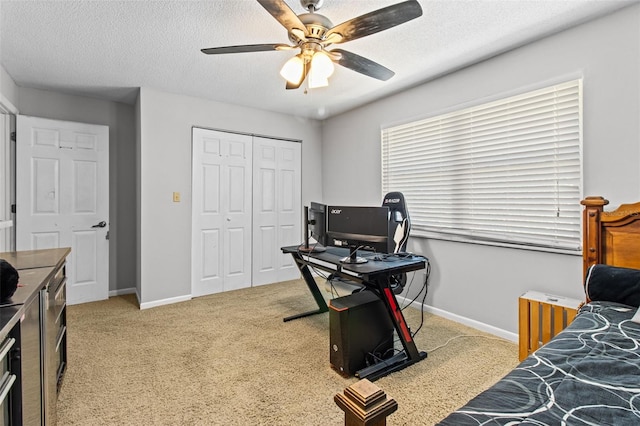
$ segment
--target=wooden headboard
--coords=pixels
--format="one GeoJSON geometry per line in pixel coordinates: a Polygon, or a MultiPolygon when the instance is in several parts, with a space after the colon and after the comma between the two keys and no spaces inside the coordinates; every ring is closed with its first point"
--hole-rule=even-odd
{"type": "Polygon", "coordinates": [[[587,269],[592,265],[597,263],[630,268],[640,269],[640,202],[633,204],[624,204],[612,211],[603,211],[603,207],[610,202],[602,197],[587,197],[580,202],[584,206],[583,217],[583,280],[586,275],[587,269]]]}

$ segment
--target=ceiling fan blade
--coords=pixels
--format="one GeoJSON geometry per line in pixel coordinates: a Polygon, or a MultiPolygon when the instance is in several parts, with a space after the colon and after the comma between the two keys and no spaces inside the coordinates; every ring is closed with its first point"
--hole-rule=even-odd
{"type": "Polygon", "coordinates": [[[325,38],[330,39],[332,43],[341,43],[353,40],[385,30],[401,24],[418,17],[422,15],[422,9],[419,3],[415,0],[410,0],[383,8],[355,18],[338,25],[328,30],[325,38]]]}
{"type": "Polygon", "coordinates": [[[302,84],[306,78],[309,72],[310,66],[311,66],[310,62],[305,62],[303,65],[303,73],[301,78],[299,82],[297,83],[292,83],[288,81],[286,83],[286,89],[289,90],[294,89],[298,89],[302,84]]]}
{"type": "Polygon", "coordinates": [[[258,52],[262,51],[285,50],[289,50],[295,47],[284,44],[255,44],[253,45],[247,45],[229,46],[223,47],[205,48],[200,50],[206,54],[220,54],[235,53],[258,52]]]}
{"type": "Polygon", "coordinates": [[[328,52],[334,62],[342,66],[365,75],[384,81],[388,80],[396,74],[387,68],[375,62],[351,52],[340,49],[334,49],[328,52]]]}
{"type": "Polygon", "coordinates": [[[305,36],[308,36],[308,32],[305,26],[289,6],[282,0],[257,0],[278,22],[286,28],[288,32],[291,32],[295,29],[303,32],[305,36]]]}

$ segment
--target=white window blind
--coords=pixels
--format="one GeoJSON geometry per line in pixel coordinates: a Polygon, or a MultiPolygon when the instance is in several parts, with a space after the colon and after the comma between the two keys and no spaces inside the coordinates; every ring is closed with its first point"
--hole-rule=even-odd
{"type": "Polygon", "coordinates": [[[580,208],[582,174],[581,163],[582,128],[581,121],[581,80],[575,80],[520,95],[409,123],[382,129],[382,192],[401,191],[406,198],[412,221],[412,235],[434,235],[467,239],[569,250],[580,250],[581,243],[580,208]]]}

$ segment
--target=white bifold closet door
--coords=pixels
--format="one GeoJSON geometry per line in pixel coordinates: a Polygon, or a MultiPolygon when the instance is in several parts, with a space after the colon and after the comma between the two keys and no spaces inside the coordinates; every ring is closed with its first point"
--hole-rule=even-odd
{"type": "Polygon", "coordinates": [[[301,143],[258,137],[254,137],[253,196],[253,285],[261,285],[299,278],[299,272],[291,255],[282,253],[280,247],[299,244],[302,238],[301,225],[301,143]]]}
{"type": "Polygon", "coordinates": [[[280,252],[280,246],[298,243],[301,237],[300,174],[300,143],[197,128],[193,128],[192,211],[192,296],[198,296],[297,278],[299,273],[292,261],[280,252]]]}

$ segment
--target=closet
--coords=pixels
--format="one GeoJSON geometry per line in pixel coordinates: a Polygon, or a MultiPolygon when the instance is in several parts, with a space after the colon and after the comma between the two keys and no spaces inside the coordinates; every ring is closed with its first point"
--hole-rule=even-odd
{"type": "Polygon", "coordinates": [[[298,278],[299,273],[291,257],[281,253],[280,247],[301,242],[301,142],[199,128],[192,129],[192,297],[298,278]]]}

